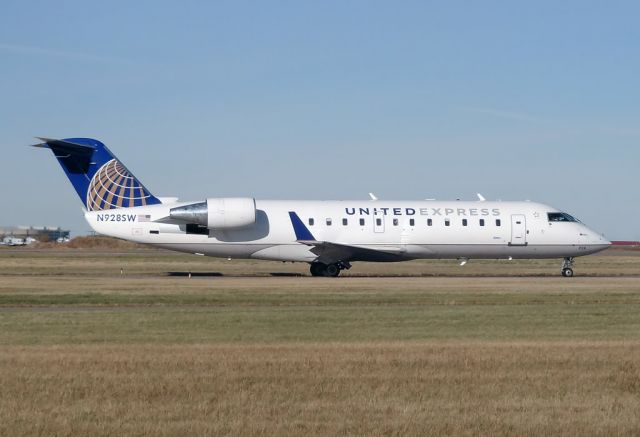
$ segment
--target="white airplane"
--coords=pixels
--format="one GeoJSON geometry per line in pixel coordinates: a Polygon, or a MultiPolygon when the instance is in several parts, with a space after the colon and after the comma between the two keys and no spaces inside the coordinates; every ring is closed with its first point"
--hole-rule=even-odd
{"type": "Polygon", "coordinates": [[[155,197],[99,140],[84,138],[57,139],[38,138],[44,142],[34,146],[52,150],[85,206],[85,218],[96,233],[177,251],[217,257],[261,259],[310,263],[311,275],[334,277],[357,261],[391,262],[418,259],[459,259],[463,265],[470,259],[520,259],[563,258],[562,275],[571,278],[574,257],[596,253],[609,247],[611,243],[570,215],[547,205],[531,202],[489,202],[479,195],[479,201],[381,201],[371,194],[372,201],[279,201],[248,198],[211,198],[197,202],[181,202],[174,198],[155,197]]]}

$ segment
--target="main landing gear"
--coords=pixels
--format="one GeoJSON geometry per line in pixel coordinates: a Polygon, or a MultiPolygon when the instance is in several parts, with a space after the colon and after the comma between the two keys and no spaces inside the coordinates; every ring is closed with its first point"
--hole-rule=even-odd
{"type": "Polygon", "coordinates": [[[573,266],[574,260],[572,257],[568,257],[564,259],[562,267],[562,276],[565,277],[569,278],[574,276],[573,266]]]}
{"type": "Polygon", "coordinates": [[[312,276],[337,277],[343,269],[348,269],[352,266],[348,263],[340,262],[330,264],[326,264],[319,262],[313,262],[310,266],[310,271],[312,276]]]}

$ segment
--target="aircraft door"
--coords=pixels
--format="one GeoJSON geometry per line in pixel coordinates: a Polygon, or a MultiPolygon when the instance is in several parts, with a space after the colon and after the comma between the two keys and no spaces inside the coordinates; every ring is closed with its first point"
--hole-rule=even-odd
{"type": "Polygon", "coordinates": [[[527,245],[526,236],[527,232],[526,225],[526,215],[511,215],[511,238],[510,245],[517,246],[527,245]]]}
{"type": "Polygon", "coordinates": [[[375,215],[373,220],[374,224],[374,232],[379,233],[383,233],[385,229],[385,216],[383,215],[375,215]]]}

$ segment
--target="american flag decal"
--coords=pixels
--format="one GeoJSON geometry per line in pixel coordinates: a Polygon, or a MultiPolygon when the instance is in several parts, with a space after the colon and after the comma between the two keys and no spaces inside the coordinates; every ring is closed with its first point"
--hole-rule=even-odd
{"type": "Polygon", "coordinates": [[[138,217],[138,222],[149,222],[151,218],[151,216],[150,215],[146,215],[140,214],[136,217],[138,217]]]}

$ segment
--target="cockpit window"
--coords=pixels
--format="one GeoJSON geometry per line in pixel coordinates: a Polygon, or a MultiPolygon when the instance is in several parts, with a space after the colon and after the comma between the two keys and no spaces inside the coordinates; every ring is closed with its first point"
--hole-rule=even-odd
{"type": "Polygon", "coordinates": [[[578,222],[578,220],[572,216],[566,213],[558,212],[554,212],[552,213],[548,213],[548,218],[549,222],[578,222]]]}

